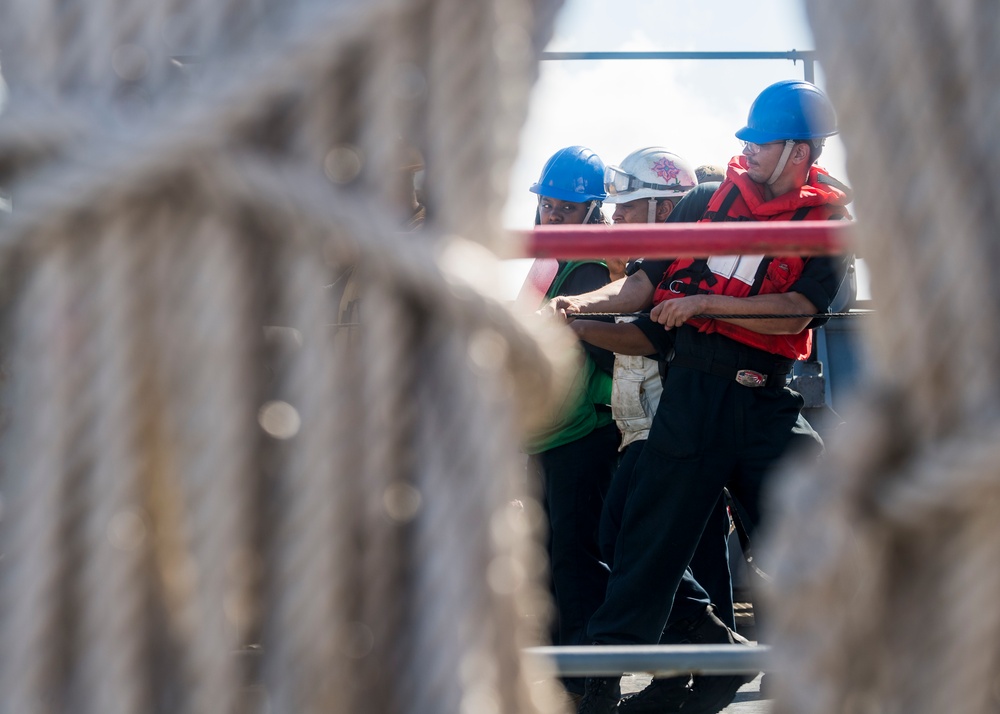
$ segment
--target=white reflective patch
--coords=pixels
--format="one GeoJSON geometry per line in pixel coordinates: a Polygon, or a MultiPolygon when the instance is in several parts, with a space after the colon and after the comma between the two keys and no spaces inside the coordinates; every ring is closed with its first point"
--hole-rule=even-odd
{"type": "Polygon", "coordinates": [[[735,278],[749,285],[753,285],[758,268],[765,257],[761,255],[726,255],[722,256],[714,256],[708,259],[707,266],[713,273],[727,279],[735,278]]]}
{"type": "Polygon", "coordinates": [[[731,278],[740,260],[741,256],[737,255],[717,255],[709,258],[707,262],[708,268],[715,274],[727,279],[731,278]]]}
{"type": "Polygon", "coordinates": [[[752,286],[759,267],[765,257],[761,255],[751,255],[749,256],[741,256],[732,277],[752,286]]]}

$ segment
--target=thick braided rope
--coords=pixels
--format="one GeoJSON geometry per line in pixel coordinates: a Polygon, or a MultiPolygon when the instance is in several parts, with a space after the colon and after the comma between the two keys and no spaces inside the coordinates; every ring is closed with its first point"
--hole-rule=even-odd
{"type": "MultiPolygon", "coordinates": [[[[464,274],[481,274],[493,269],[485,253],[458,250],[459,259],[445,262],[457,264],[462,274],[443,283],[438,276],[442,260],[432,246],[401,233],[372,206],[360,214],[355,210],[367,200],[330,195],[328,187],[316,184],[306,173],[241,157],[236,163],[224,158],[212,163],[196,163],[191,167],[179,167],[176,174],[168,169],[166,175],[156,181],[191,182],[220,201],[254,202],[263,212],[272,213],[274,221],[289,220],[317,227],[345,223],[351,230],[331,232],[325,239],[330,253],[372,262],[370,269],[378,271],[376,278],[404,282],[407,290],[421,301],[449,311],[449,319],[458,320],[465,326],[474,326],[481,318],[481,310],[488,309],[501,321],[504,334],[514,341],[511,357],[526,365],[544,363],[533,337],[526,333],[524,325],[505,313],[491,308],[498,302],[478,293],[465,284],[464,274]],[[454,278],[463,281],[455,285],[454,278]]],[[[124,189],[119,201],[127,203],[146,199],[155,186],[147,179],[139,179],[124,189]]],[[[21,233],[29,227],[27,223],[11,222],[8,235],[25,240],[21,233]]],[[[526,378],[543,385],[547,376],[526,374],[526,378]]],[[[18,275],[12,274],[9,279],[16,284],[18,275]]],[[[8,249],[13,251],[18,245],[12,242],[8,249]]]]}
{"type": "Polygon", "coordinates": [[[404,308],[404,303],[390,286],[383,286],[380,290],[362,292],[363,316],[375,311],[381,317],[361,334],[362,354],[368,355],[360,397],[367,408],[364,421],[366,482],[361,505],[366,515],[360,556],[362,577],[368,585],[368,594],[362,605],[359,624],[371,638],[370,652],[359,659],[359,665],[371,675],[364,680],[369,686],[360,694],[382,712],[406,711],[406,701],[399,690],[379,686],[377,670],[384,666],[395,672],[404,665],[398,654],[398,643],[406,639],[406,624],[411,618],[408,599],[404,598],[402,606],[398,603],[399,594],[407,592],[408,562],[419,562],[419,554],[411,551],[402,526],[387,505],[394,492],[406,488],[411,481],[413,466],[419,458],[413,436],[419,410],[417,401],[412,398],[422,360],[414,356],[414,343],[419,330],[424,326],[424,315],[404,308]],[[385,389],[390,382],[398,385],[396,390],[385,389]]]}
{"type": "Polygon", "coordinates": [[[93,695],[92,710],[128,714],[150,710],[153,698],[149,680],[144,676],[143,663],[148,656],[149,632],[145,625],[148,580],[144,576],[144,560],[149,547],[148,524],[143,502],[143,453],[140,442],[143,369],[149,344],[140,313],[143,303],[131,286],[140,251],[130,233],[131,221],[123,220],[110,225],[93,250],[93,267],[100,267],[103,278],[87,292],[91,338],[99,353],[91,366],[94,370],[84,388],[92,393],[81,396],[94,407],[90,437],[94,442],[93,461],[87,477],[87,510],[84,523],[88,553],[80,580],[82,608],[81,639],[90,654],[82,668],[84,688],[93,695]]]}
{"type": "MultiPolygon", "coordinates": [[[[447,230],[496,245],[501,190],[526,100],[530,58],[550,32],[555,3],[538,3],[540,23],[531,28],[526,3],[407,3],[150,2],[151,8],[108,1],[83,20],[73,3],[9,3],[0,37],[11,79],[11,112],[0,121],[0,175],[14,190],[17,208],[1,227],[0,266],[14,297],[33,285],[16,266],[45,262],[71,240],[82,255],[71,271],[81,345],[65,402],[20,427],[34,401],[47,399],[35,382],[63,366],[19,360],[16,379],[33,380],[12,416],[24,464],[33,460],[43,434],[67,432],[69,462],[81,485],[21,481],[30,470],[0,472],[3,491],[55,510],[56,493],[76,494],[55,516],[40,507],[15,513],[3,531],[30,539],[41,524],[22,515],[53,518],[49,538],[23,556],[34,602],[21,599],[19,573],[0,569],[0,589],[22,608],[0,610],[0,629],[39,654],[17,668],[4,662],[0,674],[27,703],[41,691],[67,693],[46,704],[54,711],[223,711],[240,709],[250,689],[262,688],[274,711],[460,711],[492,703],[502,712],[535,709],[517,651],[531,636],[526,623],[538,599],[528,530],[491,516],[506,507],[513,468],[511,393],[535,411],[551,388],[554,367],[528,328],[474,288],[493,264],[447,230]],[[424,148],[437,218],[420,236],[402,235],[385,205],[394,196],[383,176],[398,158],[388,148],[397,135],[424,148]],[[353,265],[368,282],[358,343],[316,340],[317,327],[333,322],[320,290],[340,268],[353,265]],[[285,362],[263,365],[256,359],[268,351],[263,330],[275,318],[303,334],[304,346],[285,362]],[[511,382],[464,369],[485,323],[506,355],[486,371],[522,375],[511,382]],[[161,59],[190,51],[200,54],[205,75],[193,93],[161,59]],[[300,421],[297,434],[277,440],[268,430],[267,409],[284,400],[300,421]],[[234,653],[253,632],[261,636],[260,680],[238,670],[234,653]],[[354,179],[330,168],[337,147],[355,147],[362,163],[354,179]],[[379,90],[423,74],[423,94],[386,95],[379,90]],[[60,616],[82,637],[71,643],[45,637],[60,616]],[[437,506],[408,515],[414,492],[437,506]],[[80,558],[79,577],[66,576],[66,551],[80,558]],[[259,284],[282,308],[249,296],[259,284]],[[79,529],[81,537],[56,549],[50,545],[79,529]],[[470,625],[454,631],[446,616],[470,625]]],[[[12,350],[43,344],[61,325],[13,323],[12,350]]]]}
{"type": "Polygon", "coordinates": [[[173,277],[164,288],[171,307],[167,318],[175,323],[160,336],[167,347],[164,386],[174,405],[170,428],[178,459],[176,466],[184,515],[179,534],[189,556],[186,565],[191,589],[182,616],[193,645],[184,664],[192,711],[238,711],[241,680],[233,652],[244,643],[253,605],[250,593],[254,555],[251,536],[256,483],[254,450],[259,432],[255,417],[259,396],[254,386],[260,363],[253,358],[258,342],[253,286],[246,279],[252,268],[246,245],[234,228],[209,215],[185,227],[190,233],[171,250],[172,276],[191,276],[180,279],[173,277]],[[226,365],[225,369],[214,371],[203,369],[206,364],[226,365]]]}
{"type": "MultiPolygon", "coordinates": [[[[325,274],[306,254],[286,256],[283,268],[293,279],[279,285],[275,293],[278,322],[295,332],[281,340],[274,364],[278,377],[266,409],[284,409],[283,419],[267,426],[268,436],[279,450],[287,452],[287,466],[273,476],[282,507],[276,513],[280,520],[275,529],[274,580],[284,586],[275,589],[268,609],[273,611],[273,628],[267,637],[269,670],[264,674],[273,705],[282,711],[320,712],[329,710],[337,700],[347,709],[360,706],[343,681],[329,681],[337,676],[336,646],[345,605],[336,597],[338,578],[348,575],[351,550],[339,547],[341,530],[349,532],[349,523],[338,519],[346,504],[357,503],[354,493],[337,485],[351,481],[352,468],[341,472],[330,445],[339,431],[349,431],[351,427],[336,418],[344,411],[338,408],[335,375],[344,366],[342,358],[332,358],[326,325],[331,319],[332,309],[319,287],[325,274]]],[[[275,419],[264,411],[261,417],[275,419]]]]}
{"type": "Polygon", "coordinates": [[[70,554],[62,545],[66,527],[62,500],[68,493],[66,464],[72,425],[58,420],[58,414],[68,406],[74,380],[70,370],[71,342],[63,332],[71,302],[69,245],[60,247],[46,262],[30,269],[18,309],[6,332],[23,336],[5,348],[8,369],[20,376],[16,382],[6,382],[5,413],[23,413],[25,418],[13,421],[4,434],[5,468],[25,475],[21,481],[9,481],[3,491],[4,519],[0,521],[5,545],[4,572],[0,601],[4,612],[2,638],[19,656],[0,658],[0,683],[6,695],[0,700],[0,712],[46,711],[40,703],[47,694],[50,683],[61,676],[59,660],[69,641],[60,625],[70,554]]]}
{"type": "Polygon", "coordinates": [[[995,4],[970,0],[922,3],[919,12],[902,2],[871,4],[851,1],[834,6],[811,5],[812,19],[849,154],[849,170],[858,195],[859,243],[874,275],[872,291],[880,310],[863,324],[873,363],[866,394],[846,416],[848,425],[832,439],[826,463],[795,475],[781,501],[784,518],[776,538],[774,596],[775,643],[783,674],[776,711],[803,713],[890,711],[984,714],[1000,707],[995,675],[1000,668],[1000,619],[994,605],[1000,532],[994,514],[1000,484],[997,416],[1000,297],[995,279],[997,207],[983,181],[997,157],[995,124],[984,120],[997,107],[996,72],[1000,59],[992,34],[1000,15],[995,4]],[[935,167],[948,167],[946,181],[935,167]]]}
{"type": "MultiPolygon", "coordinates": [[[[497,246],[501,207],[494,171],[495,148],[489,117],[500,109],[499,103],[505,87],[516,93],[520,89],[508,83],[501,49],[496,44],[506,28],[497,19],[499,3],[478,3],[474,12],[461,0],[440,0],[432,5],[431,32],[436,41],[428,70],[428,123],[441,129],[430,138],[428,161],[433,173],[428,176],[432,192],[428,199],[435,208],[446,202],[455,206],[442,215],[441,229],[445,231],[460,232],[460,226],[477,225],[481,235],[476,238],[492,248],[497,246]],[[470,58],[467,49],[470,42],[484,42],[489,50],[470,58]],[[479,96],[478,102],[454,102],[450,97],[479,96]],[[464,140],[458,143],[448,137],[462,136],[464,140]]],[[[523,8],[524,3],[514,2],[507,5],[523,8]]],[[[527,52],[527,41],[522,47],[527,52]]]]}
{"type": "MultiPolygon", "coordinates": [[[[227,56],[238,52],[248,41],[285,36],[297,25],[301,27],[330,9],[306,0],[219,0],[212,2],[185,0],[162,0],[140,4],[111,0],[86,6],[55,2],[22,3],[17,0],[4,0],[3,11],[11,21],[3,31],[5,73],[8,77],[29,82],[37,88],[69,94],[81,89],[100,92],[104,101],[124,82],[140,84],[154,90],[161,90],[167,60],[174,56],[227,56]],[[147,61],[127,72],[134,63],[115,56],[115,51],[132,42],[146,54],[147,61]]],[[[349,4],[341,2],[338,11],[349,4]]]]}
{"type": "Polygon", "coordinates": [[[338,229],[327,232],[318,246],[314,240],[311,248],[335,259],[356,260],[365,264],[373,282],[395,284],[416,308],[432,310],[438,318],[453,324],[462,331],[478,330],[485,318],[509,341],[508,367],[520,377],[514,386],[530,414],[540,406],[560,372],[539,348],[539,338],[544,330],[543,344],[560,338],[545,325],[518,321],[497,299],[479,292],[473,285],[475,281],[488,282],[497,269],[497,262],[490,254],[465,241],[452,239],[443,250],[434,247],[445,242],[441,236],[424,237],[402,232],[385,218],[377,202],[331,194],[301,173],[286,167],[276,167],[241,157],[235,161],[224,160],[200,167],[196,174],[178,179],[193,182],[198,190],[212,191],[219,201],[254,202],[254,207],[277,223],[296,222],[302,225],[301,240],[316,236],[325,226],[336,225],[338,229]]]}
{"type": "MultiPolygon", "coordinates": [[[[523,682],[516,660],[493,658],[491,652],[525,644],[515,632],[489,616],[497,608],[512,607],[511,617],[527,618],[539,593],[523,586],[538,577],[543,558],[538,551],[518,554],[515,536],[518,519],[510,500],[509,482],[495,478],[475,478],[496,468],[513,472],[517,467],[503,447],[502,425],[486,409],[469,412],[439,411],[420,421],[420,443],[433,455],[419,470],[417,482],[424,505],[414,521],[415,547],[419,553],[440,553],[413,583],[415,609],[425,615],[413,624],[415,631],[410,644],[419,651],[440,643],[443,652],[424,673],[411,673],[414,711],[431,713],[442,701],[473,711],[518,711],[528,707],[532,693],[509,682],[523,682]],[[464,596],[476,592],[477,609],[460,608],[464,596]],[[445,438],[452,446],[447,450],[430,452],[429,446],[445,438]],[[483,490],[482,498],[468,498],[463,495],[473,488],[483,490]],[[511,592],[521,595],[515,603],[505,598],[511,592]],[[493,432],[488,440],[477,439],[475,434],[493,432]],[[441,632],[448,636],[440,642],[441,632]]],[[[465,399],[477,399],[501,409],[504,378],[500,370],[507,347],[502,337],[486,323],[473,334],[444,337],[438,345],[428,341],[423,350],[447,367],[419,385],[426,398],[448,387],[465,399]]],[[[543,690],[534,694],[542,711],[556,708],[550,692],[543,690]]]]}
{"type": "MultiPolygon", "coordinates": [[[[67,387],[68,401],[56,421],[55,431],[65,431],[68,439],[64,466],[67,485],[63,499],[66,520],[63,545],[70,568],[67,582],[55,594],[64,613],[77,613],[76,617],[66,617],[62,625],[68,635],[65,652],[79,652],[84,639],[82,622],[86,617],[85,608],[90,607],[77,594],[85,591],[93,556],[92,539],[89,532],[93,518],[91,503],[93,472],[98,444],[94,437],[97,419],[99,393],[92,387],[103,356],[103,348],[90,327],[97,322],[97,284],[87,278],[97,266],[97,250],[80,250],[80,244],[68,244],[69,261],[61,279],[70,292],[62,322],[55,328],[62,333],[67,356],[65,371],[70,377],[67,387]]],[[[92,687],[100,677],[90,676],[79,667],[70,666],[63,652],[64,667],[54,682],[66,682],[57,686],[60,698],[52,704],[56,711],[71,698],[80,698],[89,707],[97,707],[98,696],[92,687]],[[79,683],[68,686],[74,679],[79,683]]],[[[88,224],[77,224],[77,229],[84,229],[88,224]]]]}
{"type": "MultiPolygon", "coordinates": [[[[66,153],[58,172],[42,171],[35,181],[26,181],[19,191],[18,210],[12,217],[8,241],[17,242],[20,225],[34,226],[78,210],[86,210],[97,202],[108,205],[122,195],[146,188],[149,177],[160,177],[180,168],[189,168],[215,149],[228,145],[234,136],[252,130],[254,122],[267,118],[268,108],[306,92],[311,85],[329,82],[324,70],[377,25],[379,6],[369,15],[352,11],[351,3],[344,2],[311,14],[312,22],[300,22],[289,35],[257,50],[243,49],[247,67],[236,76],[208,69],[196,102],[188,95],[168,94],[169,105],[156,113],[154,122],[136,122],[115,126],[102,106],[95,111],[71,96],[66,102],[71,111],[54,112],[59,122],[52,121],[51,99],[34,95],[21,98],[21,88],[11,81],[11,106],[0,125],[0,143],[18,157],[23,153],[45,155],[57,151],[66,153]],[[35,122],[36,113],[44,118],[35,122]]],[[[14,21],[4,27],[17,27],[14,21]]]]}
{"type": "MultiPolygon", "coordinates": [[[[357,377],[365,371],[367,357],[358,346],[362,327],[346,329],[336,328],[328,335],[336,363],[332,376],[335,389],[332,414],[333,432],[329,437],[338,457],[331,474],[332,514],[333,526],[339,534],[350,533],[360,538],[366,526],[366,512],[357,505],[363,503],[366,486],[364,480],[355,476],[362,473],[370,440],[362,437],[357,428],[358,416],[355,405],[363,404],[363,380],[357,377]]],[[[330,545],[334,572],[330,584],[330,602],[335,614],[331,624],[333,630],[331,640],[336,671],[342,673],[339,680],[330,682],[332,698],[343,697],[363,708],[366,684],[345,674],[352,671],[354,662],[370,653],[370,640],[362,622],[362,603],[366,596],[357,586],[362,577],[362,564],[357,556],[358,539],[338,537],[330,545]]]]}
{"type": "Polygon", "coordinates": [[[399,10],[389,18],[384,32],[378,34],[365,48],[362,61],[369,66],[370,80],[365,82],[358,98],[361,121],[359,128],[359,145],[364,163],[363,172],[373,185],[379,187],[379,193],[387,202],[406,188],[399,185],[402,180],[413,184],[411,175],[398,169],[406,161],[406,156],[400,156],[405,137],[414,136],[414,127],[409,126],[400,118],[413,116],[412,105],[420,95],[426,80],[420,73],[414,61],[417,50],[414,34],[403,33],[403,23],[415,21],[403,9],[404,3],[399,3],[399,10]]]}

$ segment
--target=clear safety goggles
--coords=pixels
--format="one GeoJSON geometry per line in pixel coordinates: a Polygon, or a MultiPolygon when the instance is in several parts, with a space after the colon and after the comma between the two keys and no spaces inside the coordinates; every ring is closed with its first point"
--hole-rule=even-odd
{"type": "Polygon", "coordinates": [[[646,188],[660,191],[682,193],[691,188],[691,186],[671,185],[646,182],[639,179],[616,166],[607,166],[604,175],[605,190],[609,196],[625,195],[646,188]]]}
{"type": "Polygon", "coordinates": [[[799,140],[788,139],[760,144],[741,140],[740,143],[742,147],[742,153],[749,156],[754,156],[760,153],[764,147],[775,145],[793,145],[797,143],[808,143],[815,147],[822,147],[825,143],[825,139],[799,140]]]}
{"type": "Polygon", "coordinates": [[[759,144],[754,142],[744,141],[741,140],[742,149],[742,153],[749,156],[755,156],[761,152],[765,146],[788,144],[788,143],[795,144],[794,140],[788,139],[790,140],[781,140],[759,144]]]}

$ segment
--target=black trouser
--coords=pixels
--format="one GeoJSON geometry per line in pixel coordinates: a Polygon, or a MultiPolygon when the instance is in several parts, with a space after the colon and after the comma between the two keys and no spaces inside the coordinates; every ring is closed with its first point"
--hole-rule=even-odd
{"type": "MultiPolygon", "coordinates": [[[[781,386],[744,387],[731,378],[671,365],[649,437],[634,469],[632,489],[626,503],[605,600],[591,619],[588,631],[589,640],[607,644],[648,644],[657,642],[670,613],[671,603],[724,486],[743,504],[752,528],[760,519],[760,490],[775,461],[797,440],[818,447],[820,439],[800,414],[802,397],[781,386]]],[[[728,351],[742,352],[738,345],[718,335],[701,335],[688,328],[680,328],[675,350],[719,365],[732,356],[728,351]]]]}
{"type": "MultiPolygon", "coordinates": [[[[543,505],[549,524],[548,550],[552,593],[556,611],[551,636],[554,645],[578,645],[591,643],[586,637],[586,628],[590,617],[604,599],[609,571],[601,559],[598,543],[598,530],[604,499],[617,465],[620,436],[616,424],[612,423],[595,430],[583,438],[538,454],[536,465],[542,467],[543,505]]],[[[565,678],[563,683],[569,691],[583,693],[583,679],[565,678]]]]}
{"type": "MultiPolygon", "coordinates": [[[[728,553],[729,517],[724,497],[720,496],[690,563],[678,587],[670,614],[670,621],[696,617],[711,603],[718,617],[731,628],[736,628],[728,553]]],[[[600,547],[603,561],[613,568],[615,548],[628,495],[634,482],[632,471],[646,442],[640,440],[630,443],[623,452],[606,498],[600,526],[600,547]]]]}

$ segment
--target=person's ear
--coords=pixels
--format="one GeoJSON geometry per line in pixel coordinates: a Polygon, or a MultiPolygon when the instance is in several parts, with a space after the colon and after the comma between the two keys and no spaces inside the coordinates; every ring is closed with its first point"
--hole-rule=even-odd
{"type": "Polygon", "coordinates": [[[656,213],[655,212],[657,222],[664,222],[670,214],[674,208],[674,205],[672,201],[668,199],[664,199],[657,202],[656,213]]]}
{"type": "Polygon", "coordinates": [[[801,142],[796,144],[790,158],[795,163],[809,162],[811,151],[810,145],[806,142],[801,142]]]}

